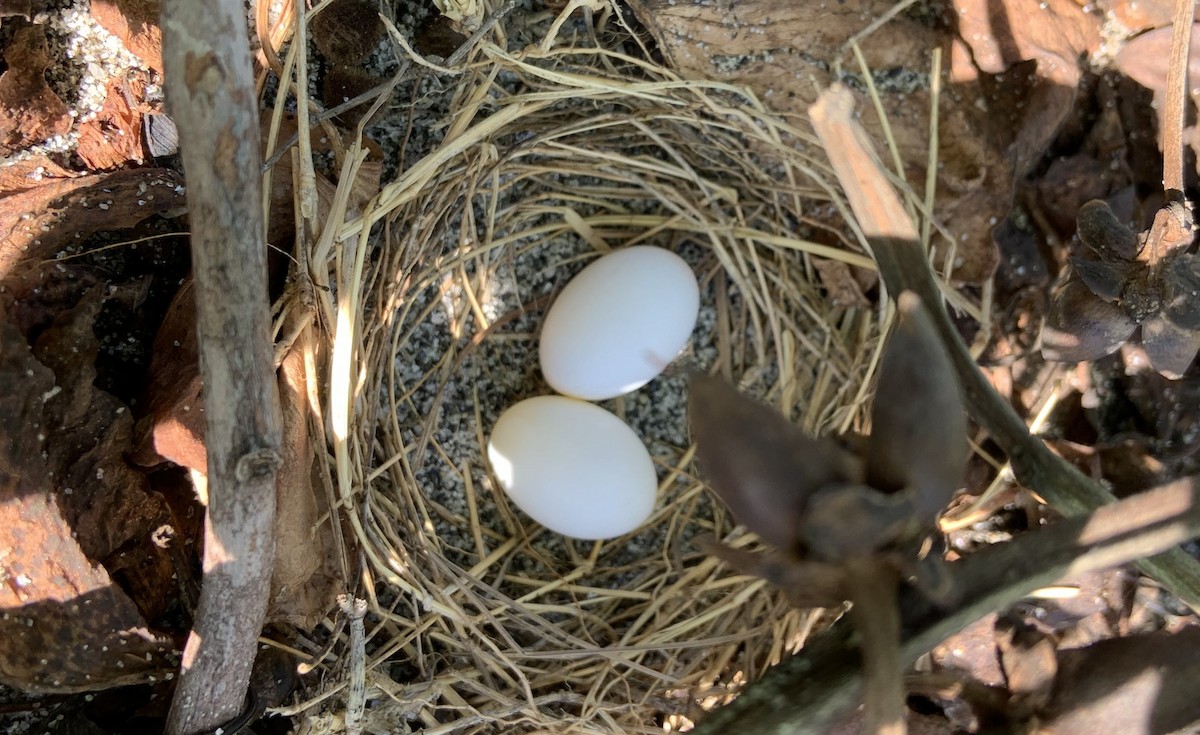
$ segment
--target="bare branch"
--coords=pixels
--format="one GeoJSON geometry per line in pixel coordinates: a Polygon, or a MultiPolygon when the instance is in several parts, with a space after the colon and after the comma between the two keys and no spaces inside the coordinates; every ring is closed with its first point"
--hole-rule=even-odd
{"type": "MultiPolygon", "coordinates": [[[[913,588],[902,589],[901,661],[906,667],[941,641],[990,612],[1001,609],[1040,588],[1065,577],[1120,565],[1170,549],[1200,534],[1200,478],[1191,476],[1102,508],[1087,516],[1072,518],[1004,544],[988,547],[958,562],[945,565],[953,578],[953,602],[943,608],[932,604],[913,588]]],[[[822,735],[861,699],[863,679],[858,643],[850,626],[842,622],[816,638],[795,656],[780,663],[730,704],[713,713],[693,731],[697,735],[737,732],[747,735],[822,735]]]]}
{"type": "MultiPolygon", "coordinates": [[[[853,96],[844,86],[837,85],[825,91],[810,111],[812,121],[858,221],[870,241],[881,277],[892,296],[909,289],[921,296],[955,366],[969,414],[987,430],[1008,455],[1018,482],[1035,489],[1061,512],[1069,516],[1086,513],[1114,500],[1113,495],[1050,451],[1041,441],[1030,435],[1025,424],[1008,403],[997,394],[980,371],[943,308],[943,302],[916,229],[884,174],[861,127],[853,121],[853,96]]],[[[1159,556],[1141,561],[1141,567],[1194,609],[1200,610],[1200,562],[1180,550],[1173,549],[1159,556]]]]}
{"type": "Polygon", "coordinates": [[[273,548],[272,529],[275,510],[275,474],[281,458],[279,404],[271,352],[260,168],[259,123],[247,37],[245,9],[242,0],[164,0],[162,21],[166,86],[171,113],[179,129],[192,226],[192,254],[197,301],[201,370],[204,382],[209,480],[209,504],[205,527],[202,591],[193,631],[185,647],[183,667],[166,727],[170,735],[186,735],[215,729],[241,711],[268,599],[273,548]]]}

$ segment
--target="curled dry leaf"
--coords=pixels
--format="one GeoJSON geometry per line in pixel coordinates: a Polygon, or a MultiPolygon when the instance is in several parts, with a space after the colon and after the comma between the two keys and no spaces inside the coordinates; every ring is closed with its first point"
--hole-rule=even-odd
{"type": "Polygon", "coordinates": [[[277,510],[274,535],[276,546],[275,564],[272,574],[272,596],[267,619],[286,622],[305,630],[312,630],[335,604],[338,593],[345,588],[337,563],[338,550],[331,525],[339,517],[331,511],[328,500],[330,496],[322,484],[325,477],[317,464],[326,460],[316,449],[308,431],[312,423],[308,401],[308,377],[305,371],[305,350],[314,348],[307,329],[288,352],[279,368],[278,379],[282,412],[283,462],[277,480],[277,510]]]}
{"type": "Polygon", "coordinates": [[[146,157],[147,146],[144,137],[143,106],[142,102],[146,81],[131,74],[124,78],[114,78],[108,82],[106,96],[102,108],[95,116],[79,125],[76,153],[92,171],[101,171],[115,169],[131,163],[142,164],[146,157]]]}
{"type": "Polygon", "coordinates": [[[18,29],[4,51],[4,59],[8,67],[0,77],[0,154],[8,154],[57,135],[65,134],[70,128],[71,122],[67,106],[50,88],[45,79],[45,73],[53,61],[48,51],[44,30],[38,26],[25,26],[18,29]]]}
{"type": "Polygon", "coordinates": [[[192,281],[188,279],[175,295],[155,338],[146,386],[140,403],[145,407],[137,426],[132,460],[142,466],[153,467],[167,461],[207,475],[207,460],[204,442],[205,420],[201,394],[202,385],[199,371],[195,300],[192,281]]]}

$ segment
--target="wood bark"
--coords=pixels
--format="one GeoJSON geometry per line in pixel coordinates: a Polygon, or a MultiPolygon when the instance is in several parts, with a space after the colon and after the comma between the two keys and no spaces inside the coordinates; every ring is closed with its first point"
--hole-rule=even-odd
{"type": "Polygon", "coordinates": [[[212,730],[241,712],[269,596],[275,507],[275,475],[280,462],[280,412],[272,359],[262,203],[259,127],[243,0],[164,0],[162,14],[165,78],[168,108],[179,130],[190,215],[201,368],[205,398],[209,505],[206,519],[201,596],[167,724],[168,734],[183,735],[212,730]]]}

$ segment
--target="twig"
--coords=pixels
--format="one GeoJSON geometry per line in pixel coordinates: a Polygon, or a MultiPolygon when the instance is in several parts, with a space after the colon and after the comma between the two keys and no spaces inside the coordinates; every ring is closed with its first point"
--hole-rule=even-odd
{"type": "Polygon", "coordinates": [[[1184,188],[1183,155],[1184,142],[1185,108],[1187,97],[1189,53],[1194,14],[1194,0],[1178,0],[1172,31],[1171,54],[1166,83],[1166,97],[1163,112],[1163,153],[1164,167],[1163,184],[1165,190],[1182,193],[1184,188]]]}
{"type": "MultiPolygon", "coordinates": [[[[1030,435],[1025,424],[1008,403],[995,392],[977,366],[942,306],[943,302],[915,228],[879,166],[865,133],[853,119],[853,97],[846,87],[837,84],[824,92],[810,111],[812,121],[858,221],[871,244],[882,280],[893,297],[908,289],[921,296],[955,366],[969,414],[986,429],[1007,454],[1018,482],[1035,489],[1065,516],[1086,513],[1114,500],[1113,495],[1050,451],[1041,441],[1030,435]]],[[[1159,556],[1141,561],[1141,567],[1194,609],[1200,610],[1200,562],[1175,548],[1159,556]]]]}
{"type": "MultiPolygon", "coordinates": [[[[901,664],[908,666],[942,640],[990,612],[1002,608],[1059,579],[1126,563],[1169,549],[1200,534],[1200,478],[1188,477],[1099,509],[1089,516],[1072,518],[1004,544],[989,547],[946,567],[953,577],[954,601],[946,608],[938,608],[910,587],[902,590],[901,664]]],[[[824,735],[860,698],[863,678],[852,627],[843,622],[811,641],[800,653],[776,666],[730,704],[713,713],[693,731],[697,735],[737,732],[749,735],[824,735]]]]}
{"type": "Polygon", "coordinates": [[[898,576],[894,566],[873,557],[859,557],[845,561],[845,584],[852,606],[850,613],[853,624],[861,639],[860,649],[863,662],[865,718],[863,732],[867,735],[902,735],[906,734],[905,716],[904,665],[899,647],[900,637],[900,616],[897,604],[898,576]]]}
{"type": "Polygon", "coordinates": [[[166,726],[170,735],[186,735],[215,728],[241,712],[268,600],[274,543],[275,477],[280,461],[280,411],[270,343],[257,107],[242,0],[166,0],[163,5],[164,60],[168,103],[180,131],[181,152],[188,185],[201,366],[205,392],[209,493],[203,561],[203,584],[194,626],[184,651],[183,666],[166,726]]]}
{"type": "Polygon", "coordinates": [[[365,633],[363,620],[367,610],[367,601],[344,594],[338,597],[339,607],[349,621],[350,635],[348,655],[349,663],[345,720],[345,735],[362,735],[366,699],[365,650],[365,633]]]}

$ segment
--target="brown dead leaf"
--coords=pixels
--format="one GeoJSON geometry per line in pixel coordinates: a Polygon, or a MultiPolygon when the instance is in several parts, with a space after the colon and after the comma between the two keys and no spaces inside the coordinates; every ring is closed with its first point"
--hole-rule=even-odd
{"type": "MultiPolygon", "coordinates": [[[[714,79],[749,86],[764,103],[783,113],[805,114],[820,90],[837,80],[833,68],[840,60],[857,90],[864,125],[874,140],[884,141],[882,124],[865,92],[855,60],[843,46],[869,22],[892,8],[891,0],[849,0],[837,3],[778,3],[773,0],[716,0],[707,4],[677,3],[673,0],[634,0],[630,6],[654,37],[668,64],[687,77],[714,79]]],[[[934,213],[955,238],[957,251],[952,278],[975,283],[989,278],[999,261],[989,231],[1006,214],[1012,192],[1011,173],[1003,150],[987,140],[988,114],[977,105],[981,94],[972,74],[942,93],[939,109],[939,189],[934,213]]],[[[919,189],[923,184],[928,159],[930,98],[928,78],[933,48],[950,49],[946,35],[901,16],[859,42],[871,72],[908,178],[919,189]]]]}
{"type": "MultiPolygon", "coordinates": [[[[182,207],[185,202],[182,177],[177,172],[165,169],[141,169],[75,177],[57,175],[62,169],[39,172],[36,168],[28,174],[40,179],[37,186],[0,189],[0,311],[6,311],[14,300],[24,298],[51,272],[63,266],[53,260],[65,247],[79,245],[93,232],[119,230],[131,227],[149,217],[182,207]]],[[[12,181],[0,178],[0,184],[12,181]]]]}
{"type": "Polygon", "coordinates": [[[324,478],[316,463],[326,461],[318,452],[308,434],[312,416],[308,402],[308,378],[305,371],[305,350],[312,348],[311,332],[306,330],[285,357],[279,369],[278,378],[282,411],[283,443],[283,461],[277,481],[277,513],[275,523],[276,556],[272,577],[272,597],[268,615],[269,620],[283,621],[305,630],[312,630],[335,604],[337,595],[345,587],[336,562],[339,552],[330,523],[336,522],[337,513],[330,513],[329,496],[322,483],[324,478]]]}
{"type": "Polygon", "coordinates": [[[144,81],[133,78],[116,78],[109,82],[103,107],[95,117],[78,125],[79,137],[76,152],[91,170],[100,171],[115,169],[130,163],[140,164],[144,162],[145,148],[141,107],[139,103],[144,93],[144,81]]]}
{"type": "Polygon", "coordinates": [[[207,460],[204,442],[205,422],[202,400],[202,384],[199,371],[195,304],[193,282],[189,279],[177,292],[155,338],[150,368],[141,401],[144,408],[137,427],[132,460],[139,465],[153,467],[167,460],[207,475],[207,460]]]}
{"type": "Polygon", "coordinates": [[[869,307],[870,303],[852,272],[851,267],[840,261],[823,258],[814,258],[812,262],[828,295],[829,302],[836,307],[869,307]]]}
{"type": "MultiPolygon", "coordinates": [[[[1158,122],[1158,144],[1161,151],[1164,125],[1167,73],[1170,64],[1172,28],[1168,25],[1140,35],[1129,41],[1116,57],[1114,64],[1116,68],[1139,84],[1153,92],[1155,114],[1158,122]]],[[[1184,140],[1192,149],[1194,153],[1200,153],[1200,129],[1195,124],[1195,110],[1200,107],[1200,92],[1195,84],[1200,78],[1200,24],[1193,24],[1188,62],[1189,92],[1192,110],[1185,113],[1185,118],[1192,123],[1184,128],[1184,140]]]]}
{"type": "Polygon", "coordinates": [[[132,419],[127,408],[112,396],[94,387],[96,374],[95,363],[99,345],[92,326],[110,291],[108,286],[98,285],[75,307],[60,314],[53,324],[40,334],[33,348],[34,356],[54,373],[57,390],[44,401],[44,422],[52,437],[45,449],[57,486],[61,488],[63,511],[86,555],[101,562],[123,546],[138,539],[148,541],[153,530],[170,519],[164,506],[150,497],[144,476],[130,468],[124,458],[132,439],[132,419]]]}
{"type": "Polygon", "coordinates": [[[936,671],[947,671],[959,674],[985,685],[995,687],[1004,685],[1004,674],[1000,664],[995,638],[996,613],[991,613],[948,638],[932,650],[931,656],[936,671]]]}
{"type": "Polygon", "coordinates": [[[159,25],[161,10],[161,0],[92,0],[89,11],[98,23],[121,41],[128,50],[139,57],[150,69],[162,74],[162,34],[159,25]]]}
{"type": "MultiPolygon", "coordinates": [[[[293,167],[291,155],[282,155],[272,170],[272,183],[270,195],[267,241],[277,247],[290,251],[295,236],[293,167]]],[[[348,216],[359,213],[371,198],[379,191],[383,158],[382,149],[368,138],[363,145],[372,151],[359,169],[357,179],[353,183],[347,203],[348,216]]],[[[325,222],[337,188],[335,183],[319,173],[316,178],[318,214],[316,221],[325,222]]],[[[319,128],[310,132],[314,154],[326,154],[332,151],[335,156],[336,170],[340,170],[342,151],[335,150],[319,128]]],[[[279,139],[285,140],[298,132],[295,118],[285,117],[280,126],[279,139]]],[[[268,115],[263,115],[264,140],[267,133],[268,115]]]]}
{"type": "Polygon", "coordinates": [[[1028,715],[1049,701],[1050,693],[1057,670],[1056,644],[1048,635],[1029,626],[1012,616],[1006,615],[998,619],[996,627],[996,643],[1007,686],[1012,696],[1010,707],[1020,713],[1028,715]]]}
{"type": "MultiPolygon", "coordinates": [[[[62,457],[50,455],[62,443],[52,402],[65,400],[54,371],[36,360],[17,329],[0,320],[0,383],[9,388],[0,393],[0,573],[5,581],[0,590],[0,679],[12,686],[33,691],[63,692],[86,691],[151,680],[174,669],[172,642],[151,632],[135,604],[114,584],[105,570],[83,554],[68,515],[87,517],[87,511],[62,509],[59,500],[87,504],[97,489],[97,505],[106,497],[100,477],[66,490],[62,457]]],[[[84,534],[90,544],[103,543],[105,534],[84,534]]],[[[119,526],[126,521],[114,517],[108,521],[119,526]]],[[[87,467],[93,471],[106,465],[92,463],[87,467]]]]}
{"type": "Polygon", "coordinates": [[[4,51],[4,58],[8,68],[0,77],[0,154],[8,154],[57,135],[65,134],[70,128],[71,122],[67,106],[49,87],[45,79],[45,73],[53,61],[49,54],[44,30],[38,26],[26,26],[17,30],[4,51]]]}
{"type": "Polygon", "coordinates": [[[1101,9],[1110,14],[1132,33],[1136,34],[1151,29],[1170,25],[1174,17],[1178,4],[1172,0],[1100,0],[1097,4],[1101,9]]]}
{"type": "Polygon", "coordinates": [[[1096,50],[1100,43],[1100,18],[1072,0],[953,0],[951,16],[957,24],[957,34],[970,48],[970,54],[952,56],[952,79],[957,82],[977,78],[976,69],[990,75],[1004,75],[1022,63],[1032,61],[1036,68],[1025,95],[1024,112],[1012,148],[1016,177],[1021,178],[1036,163],[1069,113],[1082,75],[1081,60],[1096,50]]]}

